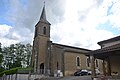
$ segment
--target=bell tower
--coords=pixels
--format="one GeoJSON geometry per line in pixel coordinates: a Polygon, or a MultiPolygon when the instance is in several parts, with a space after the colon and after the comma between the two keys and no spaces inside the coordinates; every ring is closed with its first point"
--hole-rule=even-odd
{"type": "Polygon", "coordinates": [[[45,70],[48,63],[46,63],[47,54],[48,46],[48,41],[50,41],[50,26],[51,24],[47,21],[46,17],[45,6],[45,4],[42,10],[42,12],[40,18],[38,22],[35,26],[35,32],[33,44],[32,60],[32,64],[34,68],[34,73],[43,74],[45,74],[46,70],[45,70]]]}
{"type": "Polygon", "coordinates": [[[35,28],[35,34],[34,38],[38,37],[39,36],[43,36],[49,38],[50,38],[50,26],[51,24],[47,21],[46,16],[45,9],[45,5],[44,5],[41,15],[40,19],[36,25],[35,28]]]}

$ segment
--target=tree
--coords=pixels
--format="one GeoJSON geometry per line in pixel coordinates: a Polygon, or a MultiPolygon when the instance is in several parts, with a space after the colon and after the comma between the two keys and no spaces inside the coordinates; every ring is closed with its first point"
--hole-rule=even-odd
{"type": "Polygon", "coordinates": [[[27,67],[31,66],[30,65],[32,52],[32,46],[30,44],[26,44],[25,48],[26,58],[25,59],[27,67]]]}
{"type": "Polygon", "coordinates": [[[3,56],[0,51],[0,72],[4,71],[4,69],[2,65],[3,60],[3,56]]]}
{"type": "Polygon", "coordinates": [[[1,46],[2,44],[0,42],[0,72],[4,71],[4,69],[2,65],[3,60],[2,47],[1,46]]]}
{"type": "Polygon", "coordinates": [[[15,58],[14,49],[14,45],[10,45],[10,47],[4,47],[3,49],[3,53],[2,51],[4,58],[3,64],[5,69],[10,69],[11,68],[13,63],[14,63],[15,58]]]}
{"type": "Polygon", "coordinates": [[[2,52],[1,44],[2,45],[0,42],[0,52],[2,52]]]}
{"type": "MultiPolygon", "coordinates": [[[[19,67],[23,67],[25,63],[24,64],[25,58],[25,45],[20,43],[16,44],[15,45],[15,51],[16,57],[15,61],[16,63],[14,64],[19,64],[19,67]]],[[[17,67],[18,67],[18,66],[17,65],[17,67]]]]}
{"type": "Polygon", "coordinates": [[[19,43],[18,43],[16,44],[12,44],[8,47],[4,47],[3,49],[4,61],[3,63],[5,68],[8,69],[14,68],[17,67],[28,67],[30,62],[32,48],[33,47],[29,44],[25,44],[27,45],[19,43]]]}
{"type": "Polygon", "coordinates": [[[0,42],[0,66],[3,60],[2,50],[1,46],[2,44],[0,42]]]}
{"type": "Polygon", "coordinates": [[[0,54],[0,66],[3,61],[3,56],[4,55],[0,54]]]}

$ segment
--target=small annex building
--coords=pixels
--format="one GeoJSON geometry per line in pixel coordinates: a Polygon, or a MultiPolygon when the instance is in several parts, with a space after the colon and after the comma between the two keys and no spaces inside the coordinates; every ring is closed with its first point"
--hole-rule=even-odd
{"type": "MultiPolygon", "coordinates": [[[[102,70],[104,75],[107,76],[116,76],[120,77],[120,60],[119,62],[120,58],[120,36],[119,36],[106,40],[98,42],[98,43],[101,47],[102,48],[91,52],[94,58],[101,59],[103,61],[102,66],[103,66],[103,70],[102,70]]],[[[93,60],[92,64],[93,63],[92,67],[94,68],[94,64],[95,64],[93,60]]],[[[94,74],[94,69],[93,72],[94,74]]]]}

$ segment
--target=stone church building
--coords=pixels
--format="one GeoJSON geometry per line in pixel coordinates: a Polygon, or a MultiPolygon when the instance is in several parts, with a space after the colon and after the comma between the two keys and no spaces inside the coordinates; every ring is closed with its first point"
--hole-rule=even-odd
{"type": "MultiPolygon", "coordinates": [[[[32,65],[34,68],[34,73],[40,74],[44,74],[53,76],[58,72],[60,72],[64,75],[62,76],[73,75],[74,73],[74,72],[80,69],[86,69],[90,70],[91,68],[90,58],[89,53],[91,50],[80,48],[72,46],[65,45],[56,43],[53,43],[50,39],[50,28],[51,24],[47,21],[45,9],[45,6],[44,6],[41,14],[40,19],[38,22],[35,26],[35,32],[33,44],[32,61],[32,65]]],[[[99,61],[96,60],[96,67],[100,67],[102,65],[99,65],[99,61]]]]}

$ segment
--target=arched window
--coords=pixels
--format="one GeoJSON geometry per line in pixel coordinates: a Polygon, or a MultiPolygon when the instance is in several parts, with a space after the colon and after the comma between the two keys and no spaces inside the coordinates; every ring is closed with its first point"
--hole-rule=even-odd
{"type": "Polygon", "coordinates": [[[98,60],[96,58],[95,62],[97,68],[98,66],[98,60]]]}
{"type": "Polygon", "coordinates": [[[40,74],[44,74],[44,63],[41,63],[40,66],[40,74]]]}
{"type": "Polygon", "coordinates": [[[46,32],[46,27],[44,27],[43,29],[43,33],[45,36],[46,32]]]}
{"type": "Polygon", "coordinates": [[[87,57],[86,60],[87,67],[90,67],[90,57],[87,57]]]}
{"type": "Polygon", "coordinates": [[[77,56],[76,61],[76,65],[79,66],[80,66],[80,58],[81,57],[77,56]]]}

